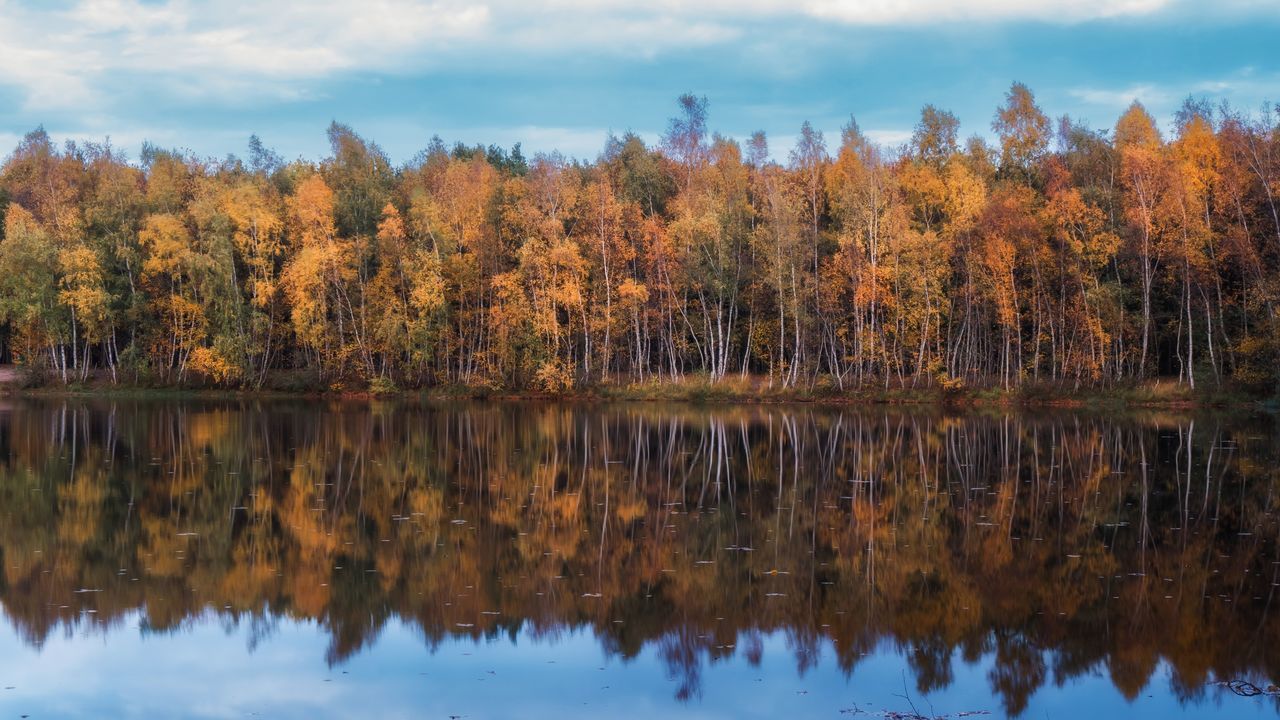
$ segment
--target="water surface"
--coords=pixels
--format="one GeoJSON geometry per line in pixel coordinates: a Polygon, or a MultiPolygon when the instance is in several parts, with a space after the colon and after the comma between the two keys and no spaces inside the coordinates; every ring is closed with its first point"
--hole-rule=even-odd
{"type": "Polygon", "coordinates": [[[506,403],[431,405],[305,401],[94,401],[6,400],[0,412],[0,717],[911,717],[1276,717],[1280,657],[1277,429],[1272,417],[1234,413],[1102,415],[792,407],[506,403]]]}

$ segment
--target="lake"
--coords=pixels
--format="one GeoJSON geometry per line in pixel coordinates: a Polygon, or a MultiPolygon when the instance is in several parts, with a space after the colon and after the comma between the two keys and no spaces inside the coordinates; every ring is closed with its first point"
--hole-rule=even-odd
{"type": "Polygon", "coordinates": [[[412,718],[783,717],[940,718],[1278,717],[1280,671],[1280,432],[1274,417],[1240,412],[947,411],[918,408],[500,402],[435,404],[306,400],[0,399],[0,717],[361,717],[412,718]]]}

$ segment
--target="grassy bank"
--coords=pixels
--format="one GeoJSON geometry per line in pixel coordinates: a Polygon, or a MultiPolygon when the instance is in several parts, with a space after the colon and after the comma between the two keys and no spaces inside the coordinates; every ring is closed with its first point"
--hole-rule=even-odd
{"type": "Polygon", "coordinates": [[[937,385],[903,386],[865,385],[859,388],[840,388],[830,383],[788,388],[747,379],[731,378],[715,383],[702,379],[693,379],[678,383],[654,383],[605,386],[590,390],[587,394],[609,399],[628,400],[661,400],[707,402],[808,402],[830,404],[911,404],[999,407],[1171,407],[1175,408],[1245,406],[1262,406],[1275,402],[1270,398],[1237,388],[1221,387],[1192,389],[1175,381],[1159,380],[1102,387],[1075,387],[1069,384],[1027,383],[1011,388],[994,385],[972,388],[944,388],[937,385]]]}
{"type": "Polygon", "coordinates": [[[622,382],[590,385],[559,393],[543,393],[484,386],[449,385],[420,389],[404,389],[384,380],[367,383],[321,383],[315,378],[295,373],[283,372],[271,375],[261,388],[253,389],[113,383],[102,376],[83,383],[33,383],[18,376],[0,386],[0,394],[12,395],[135,398],[372,398],[430,400],[451,399],[552,399],[586,401],[659,401],[705,403],[779,403],[929,405],[999,407],[1154,408],[1235,407],[1280,408],[1275,396],[1256,393],[1239,387],[1219,386],[1195,388],[1166,379],[1101,386],[1078,387],[1070,384],[1027,382],[1007,389],[997,384],[973,387],[945,387],[935,384],[911,386],[871,384],[842,388],[828,378],[791,387],[769,382],[767,377],[734,375],[715,382],[703,376],[691,376],[679,381],[622,382]]]}

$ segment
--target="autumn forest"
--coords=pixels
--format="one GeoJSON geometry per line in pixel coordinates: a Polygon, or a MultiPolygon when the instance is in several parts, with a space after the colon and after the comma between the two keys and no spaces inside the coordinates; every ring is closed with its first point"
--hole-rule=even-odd
{"type": "Polygon", "coordinates": [[[136,163],[108,143],[54,143],[42,129],[26,135],[0,171],[0,361],[17,362],[37,382],[263,387],[292,376],[318,387],[345,389],[476,386],[558,392],[609,383],[653,383],[746,376],[779,388],[1018,386],[1034,383],[1100,387],[1163,376],[1194,387],[1236,386],[1270,394],[1278,377],[1280,282],[1280,112],[1248,112],[1188,99],[1166,131],[1135,101],[1107,131],[1044,113],[1027,87],[1014,83],[987,127],[965,140],[954,114],[926,105],[908,143],[888,148],[869,140],[852,119],[836,138],[803,125],[792,148],[771,147],[763,132],[741,142],[711,131],[707,99],[683,95],[659,143],[632,134],[611,137],[594,163],[432,140],[425,151],[398,168],[376,144],[337,122],[328,127],[331,155],[320,162],[286,161],[253,137],[246,157],[211,160],[146,144],[136,163]]]}

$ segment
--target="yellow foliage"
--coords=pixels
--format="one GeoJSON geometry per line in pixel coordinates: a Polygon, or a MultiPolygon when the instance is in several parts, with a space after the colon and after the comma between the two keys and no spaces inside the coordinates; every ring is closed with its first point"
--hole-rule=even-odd
{"type": "Polygon", "coordinates": [[[199,347],[192,350],[188,363],[191,370],[207,377],[215,382],[224,383],[238,376],[238,368],[224,358],[219,351],[213,348],[199,347]]]}

